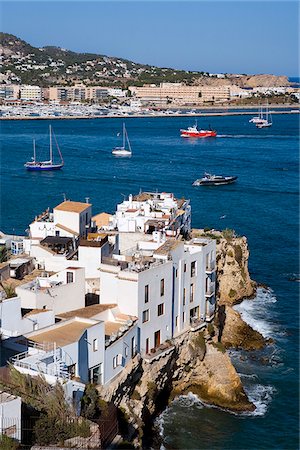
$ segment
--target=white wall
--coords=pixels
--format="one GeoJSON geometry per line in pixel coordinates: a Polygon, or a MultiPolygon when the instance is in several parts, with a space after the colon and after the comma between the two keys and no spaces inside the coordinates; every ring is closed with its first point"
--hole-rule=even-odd
{"type": "Polygon", "coordinates": [[[5,432],[6,428],[15,427],[16,431],[11,434],[9,432],[9,436],[16,439],[20,441],[21,439],[21,397],[15,397],[14,399],[1,403],[0,404],[0,434],[6,434],[5,432]]]}

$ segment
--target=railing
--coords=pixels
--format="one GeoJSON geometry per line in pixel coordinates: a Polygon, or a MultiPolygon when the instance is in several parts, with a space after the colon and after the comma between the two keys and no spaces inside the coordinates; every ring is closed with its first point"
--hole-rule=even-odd
{"type": "Polygon", "coordinates": [[[210,296],[214,294],[215,292],[215,284],[213,284],[209,285],[206,289],[206,293],[205,294],[206,296],[210,296]]]}

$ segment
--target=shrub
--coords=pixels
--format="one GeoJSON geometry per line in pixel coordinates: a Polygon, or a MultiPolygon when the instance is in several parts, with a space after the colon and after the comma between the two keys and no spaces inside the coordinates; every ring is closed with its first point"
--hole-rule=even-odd
{"type": "Polygon", "coordinates": [[[36,443],[40,445],[59,444],[63,444],[65,440],[75,437],[79,436],[86,437],[90,436],[90,429],[88,423],[85,421],[71,420],[60,420],[54,417],[49,416],[44,414],[41,418],[36,421],[34,428],[34,432],[36,443]]]}
{"type": "Polygon", "coordinates": [[[227,254],[229,257],[233,257],[234,256],[232,251],[230,249],[227,253],[227,254]]]}
{"type": "Polygon", "coordinates": [[[212,323],[208,323],[207,328],[207,330],[210,336],[213,337],[215,336],[215,332],[214,327],[212,323]]]}
{"type": "Polygon", "coordinates": [[[17,441],[5,435],[1,434],[0,437],[0,446],[1,450],[17,450],[19,447],[19,445],[17,441]]]}
{"type": "Polygon", "coordinates": [[[223,237],[227,240],[229,241],[235,237],[236,237],[236,234],[234,230],[226,228],[225,230],[222,230],[223,237]]]}
{"type": "Polygon", "coordinates": [[[213,347],[214,347],[219,351],[223,353],[226,353],[226,350],[224,346],[221,342],[212,342],[213,347]]]}
{"type": "Polygon", "coordinates": [[[234,298],[235,297],[237,293],[234,289],[230,289],[229,294],[228,294],[230,298],[234,298]]]}
{"type": "Polygon", "coordinates": [[[205,338],[203,332],[201,332],[196,336],[194,337],[193,342],[194,346],[200,350],[201,352],[205,353],[206,351],[206,343],[205,338]]]}
{"type": "Polygon", "coordinates": [[[235,258],[239,265],[241,265],[243,257],[242,259],[242,250],[240,245],[235,245],[234,248],[235,254],[235,258]]]}
{"type": "Polygon", "coordinates": [[[211,228],[207,227],[205,227],[204,230],[204,232],[207,232],[211,230],[211,228]]]}
{"type": "Polygon", "coordinates": [[[157,388],[155,383],[153,382],[148,382],[147,385],[147,394],[149,399],[153,400],[155,397],[157,392],[157,388]]]}
{"type": "Polygon", "coordinates": [[[141,398],[140,393],[135,389],[132,394],[131,397],[132,400],[140,400],[141,398]]]}

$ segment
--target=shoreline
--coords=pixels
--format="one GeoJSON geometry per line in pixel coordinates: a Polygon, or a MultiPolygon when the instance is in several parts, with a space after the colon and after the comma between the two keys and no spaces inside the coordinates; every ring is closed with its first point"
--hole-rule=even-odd
{"type": "MultiPolygon", "coordinates": [[[[151,114],[131,114],[109,115],[92,115],[86,116],[87,115],[72,116],[44,116],[30,117],[26,116],[20,117],[21,116],[1,117],[0,115],[0,120],[6,121],[13,120],[77,120],[104,119],[117,119],[124,118],[122,119],[139,118],[165,118],[188,117],[206,117],[229,116],[235,116],[252,115],[257,113],[255,111],[237,112],[211,112],[206,113],[201,112],[197,113],[164,114],[165,113],[151,114]]],[[[299,114],[298,110],[294,112],[290,111],[272,111],[271,114],[299,114]]]]}
{"type": "MultiPolygon", "coordinates": [[[[186,107],[182,108],[180,113],[169,114],[168,111],[173,110],[173,108],[169,108],[156,111],[153,113],[139,113],[127,114],[127,113],[99,115],[92,114],[88,115],[67,115],[55,116],[51,115],[47,116],[0,116],[0,121],[15,120],[80,120],[97,119],[144,118],[159,118],[166,117],[170,118],[179,117],[206,117],[231,116],[252,115],[256,114],[262,105],[240,105],[242,106],[233,105],[223,106],[205,106],[199,107],[198,112],[191,112],[191,108],[186,107]],[[185,110],[190,112],[182,112],[185,110]]],[[[269,109],[272,114],[295,114],[299,113],[299,104],[269,104],[269,109]],[[286,111],[282,109],[286,107],[286,111]]]]}

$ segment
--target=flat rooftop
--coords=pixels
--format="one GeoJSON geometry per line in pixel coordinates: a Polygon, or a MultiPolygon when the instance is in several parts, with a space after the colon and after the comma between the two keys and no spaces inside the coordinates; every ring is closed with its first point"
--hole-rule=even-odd
{"type": "Polygon", "coordinates": [[[90,204],[88,203],[69,201],[64,201],[53,209],[57,210],[71,212],[81,213],[93,205],[90,204]]]}
{"type": "Polygon", "coordinates": [[[59,314],[55,317],[57,317],[64,320],[74,318],[72,317],[90,318],[109,309],[115,308],[118,304],[95,304],[97,305],[92,305],[82,308],[66,312],[66,313],[59,314]]]}
{"type": "Polygon", "coordinates": [[[154,251],[154,254],[167,255],[173,250],[179,246],[183,244],[184,243],[180,240],[176,239],[167,239],[159,248],[154,251]]]}
{"type": "Polygon", "coordinates": [[[72,343],[78,341],[82,334],[86,329],[91,327],[95,325],[95,323],[88,323],[80,320],[75,320],[70,323],[66,323],[65,325],[57,324],[60,325],[47,331],[36,334],[32,336],[27,337],[32,341],[43,344],[44,343],[53,343],[55,342],[57,346],[61,347],[72,343]]]}

